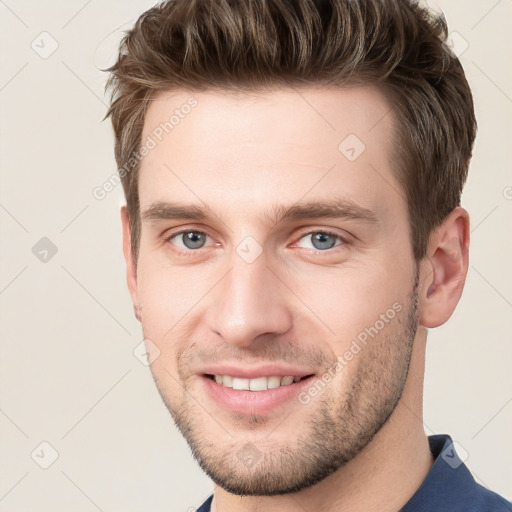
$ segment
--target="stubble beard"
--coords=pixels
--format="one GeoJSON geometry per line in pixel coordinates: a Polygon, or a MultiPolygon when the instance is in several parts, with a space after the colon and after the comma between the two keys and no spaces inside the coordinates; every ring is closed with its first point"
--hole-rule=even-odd
{"type": "Polygon", "coordinates": [[[362,451],[386,423],[400,400],[406,383],[419,318],[418,307],[419,272],[417,271],[413,287],[405,313],[392,319],[398,326],[393,335],[382,332],[361,351],[365,358],[341,402],[336,403],[336,395],[326,392],[306,405],[298,405],[299,416],[296,421],[286,421],[287,425],[295,425],[302,430],[293,441],[285,445],[276,443],[272,438],[279,428],[267,435],[262,443],[262,436],[257,436],[258,426],[266,423],[265,419],[258,416],[239,418],[248,427],[239,440],[234,434],[228,443],[217,444],[208,431],[204,431],[197,416],[207,414],[195,401],[183,399],[180,405],[172,404],[157,376],[153,375],[159,392],[175,423],[187,441],[194,457],[205,472],[216,484],[232,494],[252,496],[269,496],[293,493],[314,485],[344,466],[362,451]],[[252,452],[254,464],[248,464],[243,455],[245,451],[252,452]],[[311,406],[311,413],[304,420],[303,408],[311,406]]]}

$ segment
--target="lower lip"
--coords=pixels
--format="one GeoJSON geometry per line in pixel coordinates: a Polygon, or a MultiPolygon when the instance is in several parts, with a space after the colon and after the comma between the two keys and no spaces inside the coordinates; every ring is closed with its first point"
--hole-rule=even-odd
{"type": "Polygon", "coordinates": [[[263,414],[271,412],[275,408],[284,404],[292,400],[306,387],[310,386],[312,381],[312,377],[310,377],[294,383],[263,391],[236,390],[219,384],[208,377],[202,375],[201,379],[207,392],[219,406],[231,412],[242,414],[263,414]]]}

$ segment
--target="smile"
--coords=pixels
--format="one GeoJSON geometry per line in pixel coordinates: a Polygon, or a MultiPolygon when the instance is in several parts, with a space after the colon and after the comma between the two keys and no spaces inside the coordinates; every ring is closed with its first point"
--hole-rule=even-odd
{"type": "Polygon", "coordinates": [[[299,377],[301,376],[269,376],[271,377],[264,376],[253,378],[243,378],[226,375],[206,375],[211,379],[222,386],[236,390],[261,391],[278,388],[282,386],[287,386],[309,377],[310,376],[299,377]]]}

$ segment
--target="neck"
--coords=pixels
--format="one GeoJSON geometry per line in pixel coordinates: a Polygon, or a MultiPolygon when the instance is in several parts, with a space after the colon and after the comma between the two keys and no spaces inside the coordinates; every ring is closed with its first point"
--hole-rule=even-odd
{"type": "Polygon", "coordinates": [[[419,325],[412,356],[407,381],[401,398],[390,418],[373,439],[354,459],[318,484],[295,493],[281,496],[248,496],[242,497],[233,495],[215,485],[211,512],[264,512],[278,510],[282,512],[290,512],[300,510],[315,510],[321,512],[346,512],[358,510],[369,512],[394,512],[402,508],[422,483],[433,463],[427,437],[424,431],[422,414],[424,362],[427,330],[419,325]]]}

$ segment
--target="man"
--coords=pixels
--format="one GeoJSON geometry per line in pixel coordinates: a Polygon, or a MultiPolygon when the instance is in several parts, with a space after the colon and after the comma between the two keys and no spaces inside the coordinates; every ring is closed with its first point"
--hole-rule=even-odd
{"type": "Polygon", "coordinates": [[[511,510],[511,503],[476,483],[456,453],[449,435],[426,436],[422,422],[422,392],[427,330],[447,322],[460,299],[468,268],[469,216],[460,203],[476,130],[472,97],[460,63],[445,45],[447,30],[443,20],[407,0],[169,0],[145,12],[124,39],[108,83],[114,98],[109,112],[115,132],[115,152],[128,205],[121,210],[128,284],[136,315],[142,325],[152,372],[159,392],[201,467],[215,482],[214,492],[199,511],[466,511],[511,510]]]}

